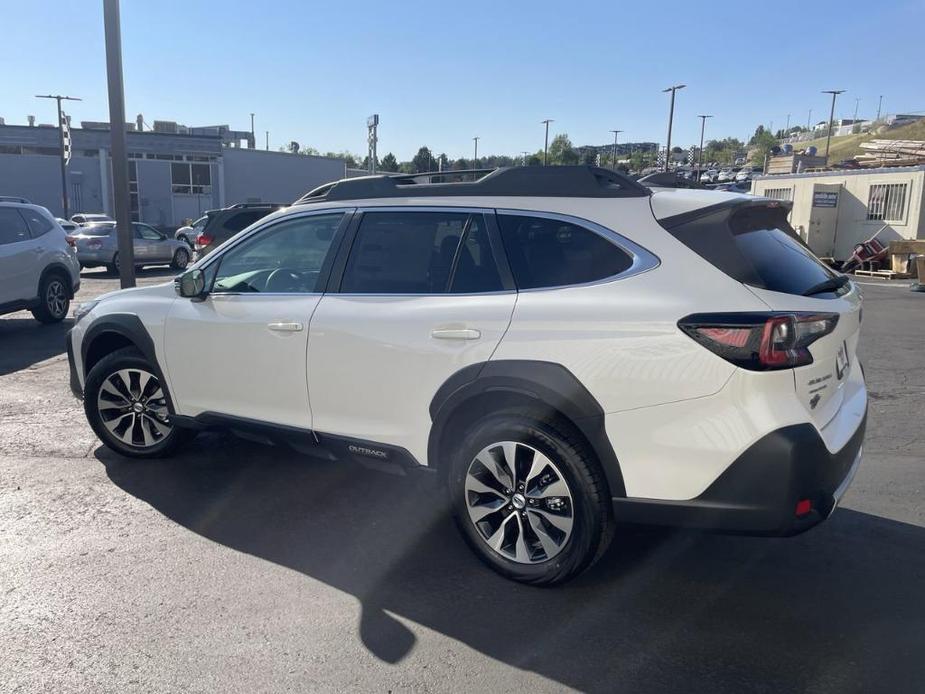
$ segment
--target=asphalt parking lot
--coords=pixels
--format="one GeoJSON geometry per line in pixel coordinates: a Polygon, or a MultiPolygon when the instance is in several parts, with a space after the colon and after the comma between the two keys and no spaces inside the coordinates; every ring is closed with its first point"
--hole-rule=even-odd
{"type": "MultiPolygon", "coordinates": [[[[40,326],[25,312],[0,318],[0,691],[223,691],[545,691],[826,692],[925,691],[925,356],[925,294],[913,294],[903,285],[866,285],[861,352],[871,396],[864,462],[841,507],[827,523],[795,539],[765,539],[622,528],[610,552],[592,571],[560,589],[535,589],[504,581],[482,566],[458,538],[429,480],[378,472],[214,434],[202,435],[176,459],[145,463],[126,461],[98,444],[68,388],[63,326],[40,326]]],[[[88,270],[80,296],[85,299],[117,287],[117,280],[88,270]]],[[[143,271],[138,283],[164,282],[171,272],[143,271]]]]}

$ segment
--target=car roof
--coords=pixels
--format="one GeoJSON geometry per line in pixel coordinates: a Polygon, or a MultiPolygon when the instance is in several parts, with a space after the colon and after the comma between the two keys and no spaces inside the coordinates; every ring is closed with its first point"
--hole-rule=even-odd
{"type": "Polygon", "coordinates": [[[651,198],[651,205],[654,216],[660,220],[725,203],[730,204],[738,201],[745,202],[753,201],[760,198],[744,193],[710,190],[662,188],[655,189],[651,198]]]}

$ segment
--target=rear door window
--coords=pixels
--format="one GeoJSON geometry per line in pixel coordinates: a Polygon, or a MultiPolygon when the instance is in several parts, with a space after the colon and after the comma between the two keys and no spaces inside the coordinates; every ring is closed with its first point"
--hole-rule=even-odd
{"type": "Polygon", "coordinates": [[[630,255],[601,235],[587,228],[558,219],[499,213],[498,218],[504,245],[518,290],[581,284],[600,280],[620,274],[631,267],[633,261],[630,255]]]}
{"type": "Polygon", "coordinates": [[[502,289],[502,284],[490,246],[482,215],[463,212],[442,212],[368,212],[364,214],[352,245],[341,285],[341,292],[360,294],[428,294],[488,292],[502,289]]]}
{"type": "Polygon", "coordinates": [[[43,235],[52,229],[53,225],[52,221],[36,211],[25,207],[21,212],[27,223],[33,238],[37,238],[43,235]]]}
{"type": "Polygon", "coordinates": [[[9,207],[0,207],[0,245],[9,244],[29,240],[30,236],[25,220],[20,213],[18,209],[9,207]]]}
{"type": "Polygon", "coordinates": [[[731,277],[745,284],[773,291],[792,294],[803,294],[811,288],[835,277],[835,273],[819,260],[796,234],[786,219],[786,208],[779,206],[750,206],[736,210],[721,210],[669,228],[669,232],[689,248],[731,277]]]}

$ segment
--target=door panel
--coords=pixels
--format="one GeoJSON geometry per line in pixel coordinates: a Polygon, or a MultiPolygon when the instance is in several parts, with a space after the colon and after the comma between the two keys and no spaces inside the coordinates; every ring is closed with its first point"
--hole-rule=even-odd
{"type": "Polygon", "coordinates": [[[517,294],[509,293],[474,295],[410,296],[366,296],[324,295],[312,319],[309,341],[308,373],[315,431],[401,446],[409,450],[420,463],[425,463],[430,422],[429,405],[438,388],[456,371],[471,364],[489,360],[510,322],[517,294]]]}
{"type": "Polygon", "coordinates": [[[309,321],[321,295],[263,295],[217,294],[199,302],[181,299],[175,302],[169,316],[165,336],[165,349],[174,398],[179,412],[190,417],[208,411],[308,429],[312,427],[306,382],[305,361],[309,321]],[[289,323],[303,326],[301,330],[283,331],[272,328],[274,323],[289,323]]]}
{"type": "Polygon", "coordinates": [[[12,207],[0,208],[0,304],[9,302],[33,299],[36,295],[40,271],[48,239],[41,237],[32,240],[25,220],[18,210],[12,207]]]}

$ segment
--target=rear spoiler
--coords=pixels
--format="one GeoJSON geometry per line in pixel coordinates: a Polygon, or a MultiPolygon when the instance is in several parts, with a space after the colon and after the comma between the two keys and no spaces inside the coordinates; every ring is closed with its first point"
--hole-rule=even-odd
{"type": "Polygon", "coordinates": [[[694,209],[689,211],[656,220],[663,228],[670,229],[706,216],[725,210],[731,211],[753,207],[762,207],[771,209],[778,208],[784,209],[788,214],[792,208],[792,202],[755,196],[743,197],[728,199],[716,204],[694,209]]]}

